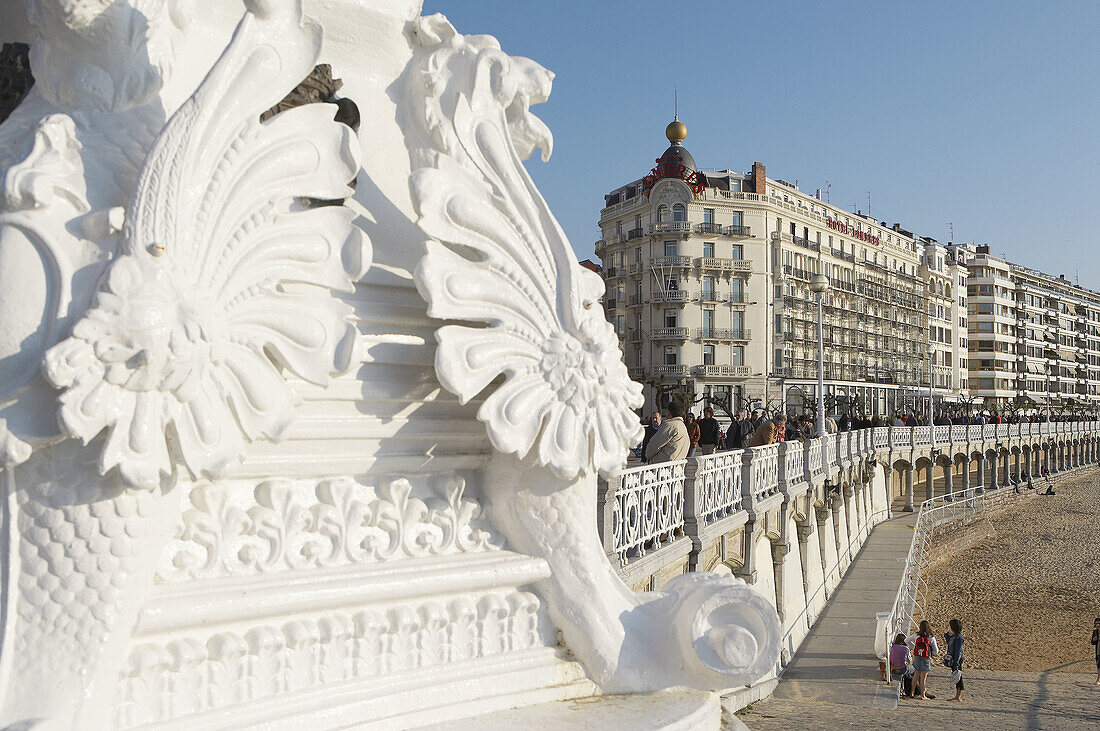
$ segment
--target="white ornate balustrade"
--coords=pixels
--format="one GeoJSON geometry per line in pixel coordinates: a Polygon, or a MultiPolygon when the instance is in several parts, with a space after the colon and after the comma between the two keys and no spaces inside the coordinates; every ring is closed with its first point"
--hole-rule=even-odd
{"type": "MultiPolygon", "coordinates": [[[[978,482],[969,485],[970,470],[964,470],[962,490],[935,497],[931,504],[948,505],[962,494],[970,501],[1009,492],[1004,486],[1030,481],[1044,466],[1052,473],[1096,462],[1100,456],[1100,422],[1040,424],[876,428],[843,433],[804,442],[790,442],[696,457],[680,462],[632,468],[601,481],[597,515],[606,554],[624,581],[636,589],[656,589],[684,571],[707,570],[732,571],[773,599],[783,624],[783,658],[791,657],[875,524],[890,516],[891,507],[904,509],[913,502],[912,471],[945,470],[947,492],[953,490],[949,475],[963,461],[978,460],[978,482]]],[[[737,702],[746,703],[769,693],[774,676],[738,692],[737,702]]],[[[968,506],[958,506],[949,513],[966,513],[968,506]]]]}

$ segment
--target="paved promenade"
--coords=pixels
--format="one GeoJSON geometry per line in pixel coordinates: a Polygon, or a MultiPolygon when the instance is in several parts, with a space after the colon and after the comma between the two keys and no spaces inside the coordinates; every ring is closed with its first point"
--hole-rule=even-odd
{"type": "Polygon", "coordinates": [[[1096,675],[1069,675],[1057,672],[1034,674],[973,670],[967,671],[966,690],[962,704],[948,701],[953,695],[944,673],[934,667],[929,686],[937,696],[936,700],[920,701],[903,699],[897,710],[881,708],[854,708],[850,705],[825,701],[809,702],[773,697],[759,702],[737,717],[754,731],[789,730],[812,728],[837,729],[959,729],[967,731],[1014,731],[1018,729],[1049,731],[1081,731],[1100,728],[1100,686],[1091,685],[1096,675]]]}
{"type": "Polygon", "coordinates": [[[778,700],[823,701],[854,706],[894,708],[897,698],[884,683],[876,682],[878,675],[874,646],[877,612],[889,610],[894,601],[913,534],[916,513],[904,513],[880,524],[872,532],[790,665],[786,667],[772,696],[778,700]]]}

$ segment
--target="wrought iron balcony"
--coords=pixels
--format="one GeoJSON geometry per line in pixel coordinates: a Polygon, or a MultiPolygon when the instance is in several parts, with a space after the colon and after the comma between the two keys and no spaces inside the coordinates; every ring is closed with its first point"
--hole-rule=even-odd
{"type": "Polygon", "coordinates": [[[731,329],[709,328],[701,328],[696,331],[696,337],[709,340],[749,340],[752,332],[748,329],[731,329]]]}

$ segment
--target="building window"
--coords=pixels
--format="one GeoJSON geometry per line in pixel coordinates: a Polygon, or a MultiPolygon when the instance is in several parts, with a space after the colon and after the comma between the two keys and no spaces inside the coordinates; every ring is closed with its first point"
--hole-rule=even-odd
{"type": "MultiPolygon", "coordinates": [[[[744,355],[744,348],[741,346],[735,346],[731,348],[731,358],[730,365],[739,366],[743,365],[744,355]]],[[[777,356],[779,356],[779,362],[781,362],[781,350],[777,350],[777,356]]]]}
{"type": "Polygon", "coordinates": [[[674,241],[664,241],[664,256],[677,256],[679,253],[678,242],[674,241]]]}
{"type": "Polygon", "coordinates": [[[715,279],[712,277],[704,277],[702,281],[702,295],[704,300],[713,300],[715,293],[715,279]]]}
{"type": "Polygon", "coordinates": [[[621,336],[625,334],[625,317],[622,315],[616,315],[616,329],[617,333],[621,336]]]}
{"type": "Polygon", "coordinates": [[[715,365],[715,347],[712,345],[703,345],[703,364],[708,366],[715,365]]]}
{"type": "Polygon", "coordinates": [[[731,329],[738,334],[743,330],[743,322],[744,312],[739,310],[731,311],[731,329]]]}
{"type": "Polygon", "coordinates": [[[664,351],[664,365],[678,365],[678,350],[676,346],[665,346],[664,351]]]}
{"type": "MultiPolygon", "coordinates": [[[[737,260],[742,260],[743,249],[742,245],[738,244],[734,244],[732,247],[732,254],[731,258],[737,260]]],[[[789,251],[786,256],[789,258],[789,251]]]]}
{"type": "Polygon", "coordinates": [[[657,222],[663,222],[667,220],[668,210],[666,206],[662,205],[657,208],[657,222]]]}
{"type": "Polygon", "coordinates": [[[744,301],[743,294],[743,281],[737,278],[731,279],[731,302],[739,303],[744,301]]]}
{"type": "Polygon", "coordinates": [[[677,327],[677,320],[678,310],[674,309],[664,309],[664,327],[669,328],[673,328],[677,327]]]}
{"type": "Polygon", "coordinates": [[[703,337],[709,337],[712,335],[714,326],[714,317],[715,311],[712,309],[704,309],[702,312],[703,323],[702,327],[703,337]]]}
{"type": "Polygon", "coordinates": [[[673,221],[686,221],[686,207],[682,204],[675,204],[672,209],[673,213],[673,221]]]}
{"type": "Polygon", "coordinates": [[[715,255],[714,242],[703,242],[703,257],[708,258],[713,258],[715,255]]]}
{"type": "Polygon", "coordinates": [[[715,209],[705,208],[703,212],[704,216],[704,223],[710,224],[714,224],[714,217],[715,209]]]}

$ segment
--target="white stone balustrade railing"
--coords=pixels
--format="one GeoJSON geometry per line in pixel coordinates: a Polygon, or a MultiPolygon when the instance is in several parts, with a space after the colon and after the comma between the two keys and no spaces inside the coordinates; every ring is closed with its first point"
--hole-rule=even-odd
{"type": "Polygon", "coordinates": [[[614,507],[611,524],[614,537],[614,551],[622,563],[658,550],[684,534],[684,502],[685,460],[629,469],[621,473],[613,503],[614,507]]]}
{"type": "MultiPolygon", "coordinates": [[[[789,496],[803,485],[817,485],[856,461],[889,453],[931,450],[933,431],[928,427],[884,427],[836,434],[802,443],[789,442],[692,458],[686,461],[636,467],[616,474],[611,480],[601,480],[599,519],[606,551],[623,565],[668,546],[684,535],[698,542],[700,533],[718,522],[740,514],[746,521],[755,514],[754,507],[781,493],[789,496]]],[[[1072,435],[1100,432],[1100,422],[1036,423],[935,427],[936,448],[942,450],[950,446],[982,451],[1008,440],[1072,435]]]]}
{"type": "Polygon", "coordinates": [[[723,519],[743,510],[742,481],[742,452],[741,450],[724,452],[702,457],[694,461],[693,483],[696,487],[694,506],[702,528],[723,519]]]}

